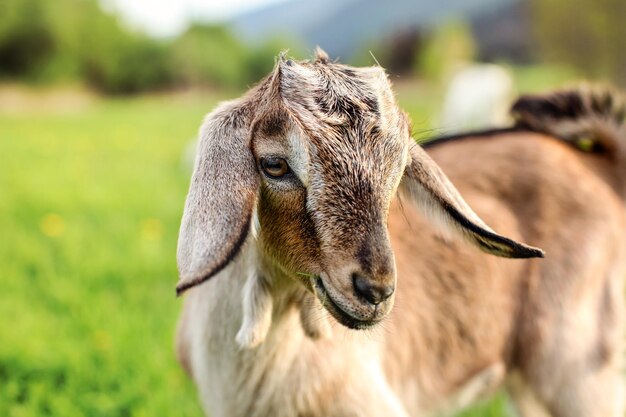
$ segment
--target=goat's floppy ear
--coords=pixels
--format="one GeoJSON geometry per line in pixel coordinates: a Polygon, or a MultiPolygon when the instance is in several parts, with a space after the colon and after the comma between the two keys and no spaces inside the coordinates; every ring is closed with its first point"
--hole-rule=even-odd
{"type": "Polygon", "coordinates": [[[236,101],[223,104],[207,116],[200,131],[200,136],[194,171],[182,219],[178,243],[177,258],[180,279],[176,289],[178,294],[209,279],[223,268],[237,255],[249,232],[251,218],[256,199],[259,180],[253,156],[249,146],[251,110],[245,101],[236,101]]]}
{"type": "Polygon", "coordinates": [[[410,160],[406,168],[404,177],[401,184],[401,191],[409,196],[430,219],[443,224],[445,228],[462,237],[482,250],[498,256],[510,258],[523,258],[544,257],[543,250],[519,243],[496,233],[485,224],[463,199],[456,189],[434,161],[427,154],[421,147],[416,144],[410,150],[410,160]]]}

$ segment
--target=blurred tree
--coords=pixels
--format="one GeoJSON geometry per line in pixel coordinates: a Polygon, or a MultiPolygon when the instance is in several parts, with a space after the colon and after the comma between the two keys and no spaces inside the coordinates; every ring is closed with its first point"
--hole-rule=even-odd
{"type": "Polygon", "coordinates": [[[186,32],[172,42],[171,46],[173,58],[173,64],[176,69],[176,77],[179,82],[186,85],[202,84],[230,88],[242,88],[255,83],[268,74],[273,68],[277,54],[285,49],[285,45],[292,45],[288,52],[291,56],[302,57],[302,48],[292,40],[287,40],[279,38],[272,38],[254,47],[249,47],[240,42],[231,32],[228,27],[221,25],[207,25],[195,23],[186,32]]]}
{"type": "Polygon", "coordinates": [[[206,25],[195,23],[184,33],[172,42],[173,63],[176,70],[176,76],[179,81],[185,84],[206,84],[224,87],[239,87],[247,81],[246,70],[244,63],[246,59],[246,49],[229,31],[226,27],[217,25],[206,25]]]}
{"type": "MultiPolygon", "coordinates": [[[[141,34],[128,31],[122,28],[115,17],[98,11],[84,14],[84,18],[77,21],[75,30],[77,38],[72,37],[71,41],[76,49],[79,60],[80,72],[89,84],[105,92],[112,93],[129,93],[164,87],[173,83],[173,72],[166,45],[141,34]]],[[[88,3],[83,6],[87,7],[88,3]]]]}
{"type": "Polygon", "coordinates": [[[380,63],[384,68],[387,56],[385,43],[378,40],[371,39],[364,42],[352,55],[349,59],[348,63],[355,66],[371,66],[380,63]]]}
{"type": "Polygon", "coordinates": [[[254,47],[249,51],[243,64],[246,72],[246,81],[248,85],[256,83],[269,73],[273,69],[276,58],[280,52],[286,50],[289,56],[298,59],[308,58],[312,55],[306,53],[304,48],[298,42],[292,38],[288,39],[286,38],[278,37],[271,38],[258,46],[254,47]],[[291,47],[287,51],[286,46],[286,45],[291,47]]]}
{"type": "Polygon", "coordinates": [[[414,58],[423,49],[424,39],[423,33],[416,28],[408,28],[396,32],[388,38],[381,41],[368,41],[349,59],[350,63],[359,66],[364,66],[373,65],[377,63],[384,67],[390,75],[403,75],[412,71],[414,58]]]}
{"type": "Polygon", "coordinates": [[[452,20],[436,28],[425,44],[425,47],[417,50],[414,67],[418,73],[430,79],[437,80],[447,79],[462,64],[473,61],[476,53],[476,47],[470,27],[463,20],[452,20]]]}
{"type": "Polygon", "coordinates": [[[45,14],[43,0],[5,0],[0,3],[0,75],[11,76],[23,76],[30,77],[34,76],[38,68],[42,67],[52,56],[57,46],[53,35],[49,29],[48,19],[45,14]]]}
{"type": "Polygon", "coordinates": [[[626,0],[578,0],[575,4],[566,0],[531,0],[532,24],[540,56],[547,61],[555,63],[563,63],[576,66],[590,76],[610,79],[626,86],[626,55],[623,51],[626,47],[626,25],[624,21],[626,14],[626,0]]]}
{"type": "Polygon", "coordinates": [[[122,28],[115,17],[102,11],[96,0],[58,0],[51,2],[44,0],[1,0],[0,5],[0,76],[47,81],[82,78],[91,85],[105,92],[124,93],[139,91],[169,84],[172,80],[171,67],[166,49],[162,44],[145,36],[122,28]]]}
{"type": "Polygon", "coordinates": [[[277,55],[287,45],[295,46],[289,53],[299,53],[301,49],[291,41],[273,39],[252,48],[242,44],[225,25],[194,24],[179,37],[169,42],[156,40],[122,26],[115,15],[104,12],[96,0],[0,0],[0,77],[32,81],[51,82],[80,80],[104,93],[121,94],[166,88],[176,85],[206,85],[239,89],[256,82],[270,71],[277,55]]]}
{"type": "Polygon", "coordinates": [[[388,54],[385,66],[392,74],[405,74],[411,72],[413,68],[413,62],[416,55],[420,54],[423,48],[424,40],[420,31],[416,28],[412,28],[396,32],[389,42],[388,54]]]}

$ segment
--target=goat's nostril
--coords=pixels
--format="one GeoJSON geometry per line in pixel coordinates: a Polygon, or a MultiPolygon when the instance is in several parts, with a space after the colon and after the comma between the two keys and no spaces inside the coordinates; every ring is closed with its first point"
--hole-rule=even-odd
{"type": "Polygon", "coordinates": [[[391,285],[378,284],[358,273],[353,273],[352,276],[354,289],[356,294],[371,304],[377,305],[388,299],[393,294],[395,287],[391,285]]]}

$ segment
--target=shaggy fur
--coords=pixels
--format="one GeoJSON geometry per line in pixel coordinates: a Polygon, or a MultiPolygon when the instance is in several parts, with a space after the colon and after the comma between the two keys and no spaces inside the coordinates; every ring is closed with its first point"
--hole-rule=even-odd
{"type": "MultiPolygon", "coordinates": [[[[583,153],[561,140],[552,120],[490,135],[479,135],[434,146],[429,155],[410,138],[407,118],[397,107],[384,71],[379,68],[354,68],[331,62],[322,51],[314,61],[296,62],[280,57],[274,72],[242,98],[222,106],[208,116],[201,130],[201,144],[181,226],[178,255],[180,278],[178,293],[189,289],[177,339],[178,356],[196,383],[208,416],[419,416],[455,410],[507,384],[525,416],[535,415],[529,398],[556,417],[623,416],[623,387],[619,371],[622,345],[624,252],[624,183],[621,166],[611,154],[583,153]],[[277,180],[264,172],[261,161],[280,157],[289,163],[290,171],[277,180]],[[358,292],[356,276],[376,291],[385,289],[387,296],[373,303],[358,292]],[[503,259],[541,257],[542,250],[519,243],[520,239],[546,249],[547,259],[503,259]],[[442,237],[435,225],[466,242],[442,237]]],[[[592,107],[569,120],[583,124],[603,111],[592,107]]],[[[544,116],[535,104],[525,107],[524,120],[539,120],[544,116]]],[[[621,130],[610,128],[612,142],[622,143],[621,130]]],[[[550,95],[532,99],[550,101],[550,95]]],[[[612,117],[599,127],[615,123],[612,117]]]]}

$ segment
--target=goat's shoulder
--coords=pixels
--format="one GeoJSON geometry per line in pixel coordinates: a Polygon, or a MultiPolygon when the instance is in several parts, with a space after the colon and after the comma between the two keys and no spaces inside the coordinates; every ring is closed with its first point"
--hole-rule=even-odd
{"type": "MultiPolygon", "coordinates": [[[[592,254],[599,250],[598,246],[619,248],[626,246],[626,215],[620,167],[603,153],[586,152],[567,142],[550,135],[531,131],[512,131],[491,135],[479,135],[449,142],[429,149],[430,154],[481,217],[496,229],[511,227],[523,232],[522,240],[544,248],[547,254],[542,269],[554,265],[564,272],[575,274],[581,267],[580,263],[593,262],[592,254]],[[577,254],[578,266],[571,262],[573,252],[577,254]],[[508,227],[502,219],[509,217],[508,227]]],[[[500,229],[504,233],[515,234],[515,230],[500,229]]]]}

